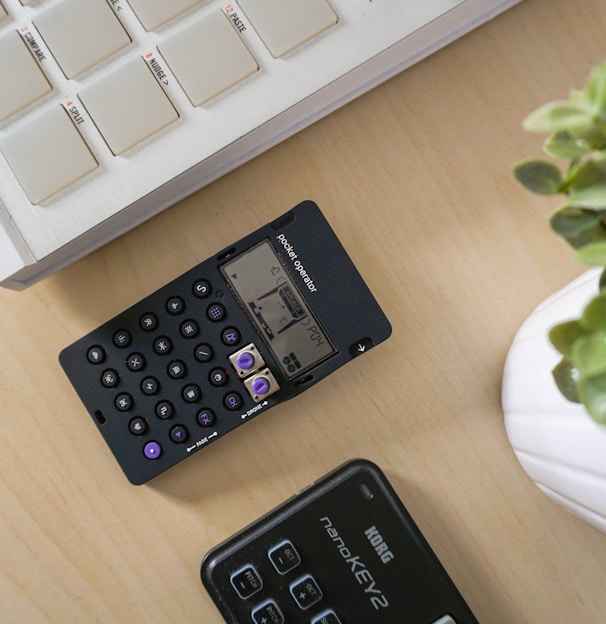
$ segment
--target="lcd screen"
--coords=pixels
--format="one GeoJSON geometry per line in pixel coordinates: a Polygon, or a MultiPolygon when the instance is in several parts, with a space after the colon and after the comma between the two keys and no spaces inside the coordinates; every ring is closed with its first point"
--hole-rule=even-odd
{"type": "Polygon", "coordinates": [[[264,241],[222,266],[223,274],[241,301],[246,310],[266,341],[287,377],[291,378],[308,369],[334,352],[334,348],[269,242],[264,241]]]}

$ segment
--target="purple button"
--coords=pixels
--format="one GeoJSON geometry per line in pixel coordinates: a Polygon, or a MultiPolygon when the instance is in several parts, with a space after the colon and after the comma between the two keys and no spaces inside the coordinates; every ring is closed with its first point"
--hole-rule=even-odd
{"type": "Polygon", "coordinates": [[[145,445],[143,450],[146,457],[151,460],[154,460],[160,457],[162,453],[162,448],[159,443],[154,441],[150,441],[145,445]]]}
{"type": "Polygon", "coordinates": [[[237,360],[237,364],[241,369],[246,370],[250,369],[254,366],[255,359],[253,355],[247,352],[243,352],[238,356],[237,360]]]}
{"type": "Polygon", "coordinates": [[[266,394],[269,390],[270,385],[268,379],[264,377],[259,377],[252,382],[251,387],[255,394],[260,395],[266,394]]]}

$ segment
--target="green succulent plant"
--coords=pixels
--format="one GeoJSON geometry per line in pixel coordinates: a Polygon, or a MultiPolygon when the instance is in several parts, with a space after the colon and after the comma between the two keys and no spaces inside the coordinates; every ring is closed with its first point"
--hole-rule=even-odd
{"type": "Polygon", "coordinates": [[[582,90],[572,90],[569,99],[547,103],[529,115],[523,122],[524,129],[531,132],[549,134],[542,148],[551,159],[537,158],[524,160],[514,165],[514,175],[521,184],[533,192],[545,195],[565,195],[565,203],[550,216],[550,226],[575,249],[575,260],[588,265],[604,267],[600,280],[598,293],[587,305],[578,319],[562,323],[552,328],[549,334],[550,341],[563,357],[552,371],[557,387],[568,400],[583,404],[591,417],[601,424],[606,424],[606,59],[591,72],[582,90]]]}

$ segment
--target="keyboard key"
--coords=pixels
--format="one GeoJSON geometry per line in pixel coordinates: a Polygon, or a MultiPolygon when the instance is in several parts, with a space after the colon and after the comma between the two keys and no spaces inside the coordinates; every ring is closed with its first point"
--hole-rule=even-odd
{"type": "Polygon", "coordinates": [[[338,18],[326,0],[306,0],[302,2],[298,0],[238,0],[239,4],[250,20],[272,55],[278,58],[330,27],[337,23],[338,18]]]}
{"type": "Polygon", "coordinates": [[[114,155],[121,154],[131,147],[147,138],[178,119],[178,114],[143,59],[138,57],[80,91],[79,96],[114,155]]]}
{"type": "Polygon", "coordinates": [[[301,559],[297,551],[293,545],[289,540],[285,540],[270,549],[268,553],[268,557],[279,574],[284,575],[296,567],[301,563],[301,559]]]}
{"type": "Polygon", "coordinates": [[[300,609],[305,610],[320,601],[322,597],[322,592],[314,578],[310,575],[307,575],[290,585],[290,591],[300,609]]]}
{"type": "Polygon", "coordinates": [[[175,17],[186,10],[201,2],[201,0],[128,0],[128,2],[142,24],[145,30],[149,31],[154,29],[175,17]]]}
{"type": "Polygon", "coordinates": [[[51,92],[52,88],[27,45],[15,30],[0,38],[0,58],[5,60],[0,65],[0,82],[3,86],[0,92],[0,122],[51,92]]]}
{"type": "Polygon", "coordinates": [[[227,16],[221,11],[217,11],[207,16],[197,20],[164,41],[158,48],[164,58],[194,106],[200,105],[229,88],[258,70],[257,62],[246,47],[227,16]]]}
{"type": "Polygon", "coordinates": [[[36,205],[97,168],[98,164],[73,122],[63,107],[55,105],[8,135],[1,144],[1,149],[12,170],[32,203],[36,205]]]}
{"type": "Polygon", "coordinates": [[[238,594],[242,599],[247,599],[261,590],[263,586],[263,582],[255,567],[251,565],[246,565],[245,567],[237,571],[231,575],[230,582],[238,594]]]}
{"type": "Polygon", "coordinates": [[[258,606],[250,613],[254,624],[284,624],[285,620],[283,615],[278,606],[273,600],[268,600],[268,601],[258,606]]]}
{"type": "Polygon", "coordinates": [[[63,71],[68,78],[73,78],[130,44],[131,40],[106,0],[65,0],[45,11],[34,19],[34,23],[63,71]]]}
{"type": "Polygon", "coordinates": [[[341,624],[341,621],[333,610],[329,610],[324,612],[312,619],[311,624],[341,624]]]}

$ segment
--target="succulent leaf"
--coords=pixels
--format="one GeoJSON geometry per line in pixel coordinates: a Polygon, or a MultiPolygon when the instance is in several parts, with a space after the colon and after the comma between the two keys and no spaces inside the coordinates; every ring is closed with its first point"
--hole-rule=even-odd
{"type": "Polygon", "coordinates": [[[551,227],[560,235],[575,249],[577,249],[589,243],[601,240],[606,240],[606,229],[602,222],[602,217],[600,213],[596,211],[581,209],[565,205],[553,214],[550,218],[551,227]]]}
{"type": "Polygon", "coordinates": [[[606,375],[605,373],[596,376],[584,378],[580,380],[577,386],[580,399],[591,416],[599,423],[606,424],[606,375]]]}
{"type": "Polygon", "coordinates": [[[559,193],[563,181],[563,177],[558,167],[549,161],[538,159],[530,159],[517,163],[514,167],[514,175],[519,182],[528,189],[536,193],[548,195],[559,193]]]}
{"type": "Polygon", "coordinates": [[[559,353],[563,355],[565,358],[569,358],[575,341],[581,337],[587,335],[587,330],[583,328],[579,321],[573,320],[556,325],[549,331],[549,340],[559,353]]]}
{"type": "Polygon", "coordinates": [[[580,322],[583,327],[591,331],[606,331],[606,292],[602,292],[595,296],[587,305],[583,311],[580,322]]]}
{"type": "Polygon", "coordinates": [[[574,342],[571,351],[570,359],[579,369],[583,377],[588,377],[606,373],[606,332],[602,331],[589,334],[581,337],[574,342]]]}
{"type": "Polygon", "coordinates": [[[540,107],[525,118],[522,125],[525,130],[536,133],[545,133],[550,134],[561,131],[567,131],[584,130],[593,124],[594,108],[583,98],[578,99],[550,102],[540,107]]]}
{"type": "Polygon", "coordinates": [[[544,144],[543,149],[550,156],[560,159],[576,159],[581,157],[590,152],[593,148],[591,144],[585,139],[577,137],[567,130],[562,130],[551,135],[544,144]]]}
{"type": "Polygon", "coordinates": [[[575,260],[581,263],[594,266],[606,266],[606,241],[601,241],[588,244],[580,248],[575,255],[575,260]]]}
{"type": "Polygon", "coordinates": [[[570,360],[563,358],[554,368],[552,371],[553,378],[561,394],[569,401],[577,403],[581,402],[577,389],[577,384],[580,377],[580,373],[578,369],[570,360]]]}

